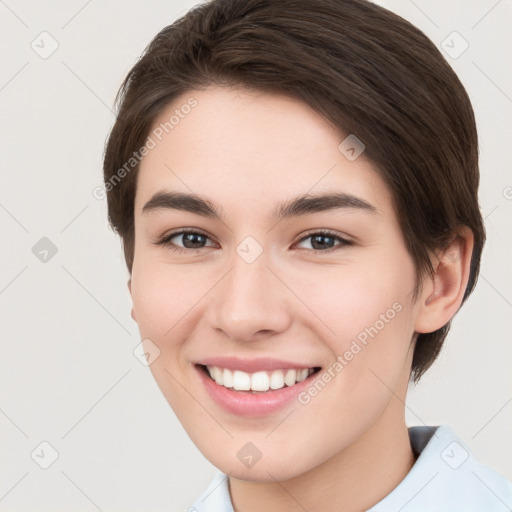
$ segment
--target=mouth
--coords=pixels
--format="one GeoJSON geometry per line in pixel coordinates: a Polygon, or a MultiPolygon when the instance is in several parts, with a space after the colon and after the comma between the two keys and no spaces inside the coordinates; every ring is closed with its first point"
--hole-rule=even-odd
{"type": "Polygon", "coordinates": [[[282,412],[286,408],[291,407],[299,395],[318,378],[317,374],[322,370],[321,366],[309,366],[301,362],[270,357],[245,358],[225,355],[207,357],[195,362],[194,366],[203,388],[210,399],[225,412],[239,417],[252,418],[261,418],[282,412]]]}
{"type": "Polygon", "coordinates": [[[198,369],[204,373],[208,379],[229,390],[246,394],[263,394],[276,392],[285,388],[290,388],[304,381],[321,370],[321,367],[299,368],[292,368],[278,369],[270,371],[259,371],[251,373],[240,370],[225,368],[218,366],[197,364],[198,369]]]}

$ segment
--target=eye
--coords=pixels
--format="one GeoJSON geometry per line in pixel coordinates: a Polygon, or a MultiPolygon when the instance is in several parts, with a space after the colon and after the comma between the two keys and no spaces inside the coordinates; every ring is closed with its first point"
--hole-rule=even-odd
{"type": "Polygon", "coordinates": [[[348,246],[353,245],[353,242],[329,231],[322,230],[310,234],[302,238],[298,243],[302,243],[308,240],[312,240],[308,243],[313,251],[317,252],[330,252],[338,247],[348,246]],[[336,241],[340,243],[335,244],[336,241]]]}
{"type": "MultiPolygon", "coordinates": [[[[200,250],[208,246],[204,245],[206,241],[211,239],[206,234],[192,230],[179,230],[181,231],[170,233],[159,240],[154,244],[163,246],[177,252],[187,252],[200,250]],[[177,245],[172,241],[175,239],[182,242],[183,246],[177,245]]],[[[214,244],[209,246],[215,246],[214,244]]]]}
{"type": "MultiPolygon", "coordinates": [[[[163,246],[179,253],[182,253],[198,251],[206,247],[215,247],[215,244],[206,245],[207,241],[211,240],[209,236],[201,232],[194,230],[181,230],[179,231],[170,233],[154,243],[157,245],[163,246]],[[182,245],[177,245],[174,240],[181,242],[182,245]]],[[[324,253],[333,251],[340,247],[353,245],[353,242],[342,237],[332,232],[324,230],[320,230],[309,234],[301,239],[296,245],[303,243],[308,240],[311,240],[309,244],[310,248],[305,249],[324,253]]]]}

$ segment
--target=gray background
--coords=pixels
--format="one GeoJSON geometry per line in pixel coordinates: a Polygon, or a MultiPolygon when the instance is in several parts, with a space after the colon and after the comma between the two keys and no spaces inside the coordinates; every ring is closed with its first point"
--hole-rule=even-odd
{"type": "MultiPolygon", "coordinates": [[[[2,342],[0,364],[0,415],[1,441],[0,510],[7,511],[170,511],[185,510],[208,484],[216,469],[201,456],[178,423],[147,368],[132,353],[140,341],[137,327],[130,316],[130,299],[126,284],[128,278],[119,241],[107,227],[106,202],[93,197],[93,189],[101,184],[102,147],[114,117],[110,107],[122,79],[153,36],[197,2],[193,1],[69,1],[65,3],[10,0],[0,1],[0,37],[2,52],[0,79],[0,107],[2,154],[0,201],[1,242],[0,291],[2,342]],[[47,441],[59,455],[47,470],[39,466],[51,462],[52,449],[41,443],[47,441]],[[58,251],[54,255],[48,242],[47,237],[58,251]]],[[[481,204],[488,235],[478,288],[456,318],[440,360],[407,399],[407,420],[410,425],[449,423],[483,461],[512,480],[511,310],[512,306],[511,265],[512,178],[510,157],[512,94],[510,39],[512,12],[512,0],[447,1],[391,0],[379,2],[419,26],[440,48],[445,40],[454,55],[462,50],[464,42],[451,32],[457,31],[470,45],[458,58],[446,56],[469,91],[476,113],[481,143],[481,204]]]]}

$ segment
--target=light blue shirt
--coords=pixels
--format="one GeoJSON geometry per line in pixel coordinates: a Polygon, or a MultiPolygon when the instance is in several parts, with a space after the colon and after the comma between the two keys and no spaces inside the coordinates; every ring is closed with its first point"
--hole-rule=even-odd
{"type": "MultiPolygon", "coordinates": [[[[447,424],[439,427],[422,426],[409,428],[409,434],[413,450],[420,454],[416,462],[408,474],[393,491],[367,512],[504,512],[512,510],[512,482],[507,481],[503,476],[479,462],[464,443],[447,424]]],[[[187,511],[192,512],[234,512],[229,492],[228,477],[222,473],[218,473],[208,487],[187,511]]]]}

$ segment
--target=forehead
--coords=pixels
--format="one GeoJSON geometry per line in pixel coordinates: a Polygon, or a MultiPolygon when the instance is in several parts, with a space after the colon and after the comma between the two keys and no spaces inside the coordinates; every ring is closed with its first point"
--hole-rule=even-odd
{"type": "Polygon", "coordinates": [[[390,206],[390,198],[386,186],[364,153],[355,160],[350,161],[338,147],[349,134],[344,133],[304,102],[282,95],[231,88],[210,87],[204,90],[192,90],[178,97],[161,112],[154,122],[149,135],[154,147],[143,157],[139,170],[135,209],[140,213],[145,203],[156,193],[162,190],[176,191],[209,197],[230,209],[235,206],[263,214],[263,210],[272,210],[277,202],[289,197],[335,191],[357,196],[382,209],[390,206]]]}

